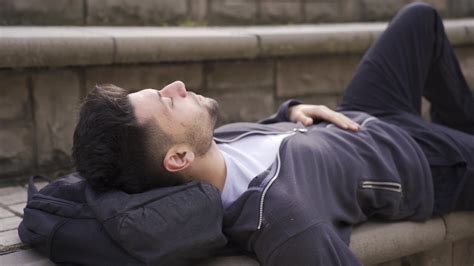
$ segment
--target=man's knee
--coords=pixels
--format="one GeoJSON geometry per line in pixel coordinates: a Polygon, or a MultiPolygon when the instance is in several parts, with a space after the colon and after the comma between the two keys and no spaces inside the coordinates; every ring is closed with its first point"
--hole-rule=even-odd
{"type": "Polygon", "coordinates": [[[436,9],[431,5],[427,3],[421,2],[414,2],[403,7],[400,11],[401,14],[418,18],[420,19],[428,17],[432,17],[434,15],[438,15],[438,13],[436,9]]]}

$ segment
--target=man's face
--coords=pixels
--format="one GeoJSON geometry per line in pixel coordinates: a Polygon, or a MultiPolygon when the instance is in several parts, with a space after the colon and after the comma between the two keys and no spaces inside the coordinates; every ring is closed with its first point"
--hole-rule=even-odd
{"type": "Polygon", "coordinates": [[[198,155],[202,155],[209,149],[212,142],[213,131],[216,123],[218,112],[218,103],[213,99],[204,97],[195,93],[186,91],[185,84],[179,81],[176,81],[159,90],[151,89],[145,89],[128,95],[131,103],[134,109],[134,115],[140,124],[151,123],[158,126],[167,134],[172,138],[175,143],[184,143],[189,144],[194,148],[194,152],[198,155]]]}

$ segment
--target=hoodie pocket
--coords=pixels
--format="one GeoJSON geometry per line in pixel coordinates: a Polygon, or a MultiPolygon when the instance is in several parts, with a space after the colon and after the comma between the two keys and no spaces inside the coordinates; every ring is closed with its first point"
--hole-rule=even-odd
{"type": "Polygon", "coordinates": [[[363,181],[361,185],[361,188],[366,189],[373,189],[390,191],[402,193],[402,187],[400,183],[394,182],[374,181],[363,181]]]}
{"type": "Polygon", "coordinates": [[[374,216],[380,218],[390,219],[397,216],[400,212],[400,210],[403,199],[402,185],[397,182],[392,182],[373,180],[366,180],[360,182],[358,187],[357,198],[359,206],[362,211],[368,218],[374,216]]]}

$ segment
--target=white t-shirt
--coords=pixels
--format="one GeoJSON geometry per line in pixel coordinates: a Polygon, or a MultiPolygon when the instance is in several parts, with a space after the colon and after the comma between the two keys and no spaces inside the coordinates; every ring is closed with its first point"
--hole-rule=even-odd
{"type": "Polygon", "coordinates": [[[224,208],[228,207],[241,195],[248,189],[248,185],[253,179],[268,168],[272,164],[276,157],[282,140],[290,134],[277,134],[273,135],[250,135],[234,142],[217,144],[224,157],[226,165],[226,178],[224,187],[221,196],[224,208]]]}

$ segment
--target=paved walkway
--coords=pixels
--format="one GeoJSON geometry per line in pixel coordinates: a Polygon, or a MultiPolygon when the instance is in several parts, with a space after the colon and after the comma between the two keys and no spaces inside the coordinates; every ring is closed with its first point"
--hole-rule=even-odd
{"type": "MultiPolygon", "coordinates": [[[[17,232],[18,226],[22,219],[23,213],[23,208],[25,207],[27,198],[27,191],[25,186],[16,185],[14,186],[0,188],[0,265],[54,265],[46,258],[38,254],[23,244],[20,239],[17,232]]],[[[45,183],[37,183],[35,184],[40,188],[47,184],[45,183]]]]}

